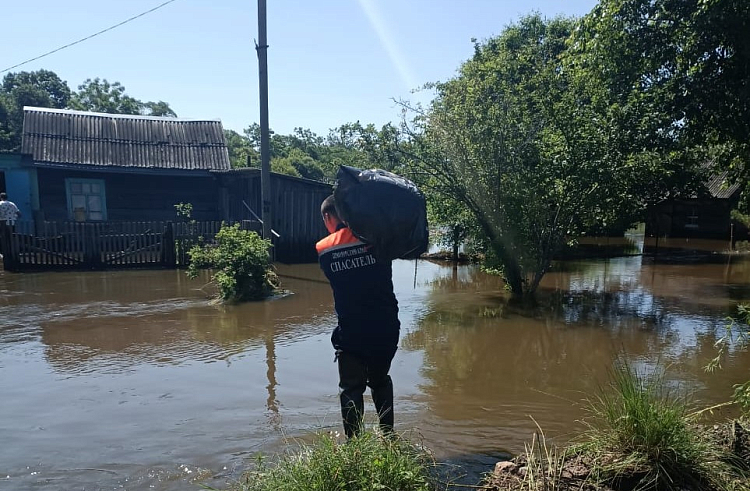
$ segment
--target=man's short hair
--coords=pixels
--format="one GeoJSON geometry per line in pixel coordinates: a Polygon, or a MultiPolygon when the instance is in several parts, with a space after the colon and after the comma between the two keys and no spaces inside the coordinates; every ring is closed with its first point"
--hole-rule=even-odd
{"type": "Polygon", "coordinates": [[[7,194],[4,192],[0,192],[0,200],[7,200],[7,194]]]}
{"type": "Polygon", "coordinates": [[[335,217],[336,219],[340,219],[336,207],[334,195],[330,195],[322,202],[321,207],[321,214],[323,215],[328,214],[335,217]]]}

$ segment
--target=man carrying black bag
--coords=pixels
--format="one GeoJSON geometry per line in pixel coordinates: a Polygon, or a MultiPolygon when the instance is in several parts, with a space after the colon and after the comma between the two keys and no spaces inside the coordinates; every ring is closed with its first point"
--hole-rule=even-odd
{"type": "Polygon", "coordinates": [[[333,195],[325,199],[320,209],[329,235],[317,243],[319,262],[332,287],[338,324],[331,337],[338,363],[341,406],[345,431],[348,437],[358,434],[362,428],[364,407],[363,396],[366,386],[370,387],[382,432],[393,432],[393,384],[388,372],[398,344],[400,325],[397,300],[394,294],[391,263],[393,259],[416,259],[428,248],[428,229],[425,197],[410,180],[381,169],[362,170],[347,166],[340,166],[333,195]]]}
{"type": "Polygon", "coordinates": [[[368,385],[379,417],[379,424],[383,433],[392,433],[394,424],[392,379],[389,374],[391,363],[397,349],[400,327],[398,315],[398,306],[393,287],[391,263],[389,259],[376,258],[372,246],[361,241],[341,219],[333,195],[325,199],[321,206],[323,221],[330,235],[319,241],[316,245],[320,265],[332,287],[338,322],[331,339],[334,347],[338,364],[341,408],[345,433],[350,438],[359,434],[363,426],[364,403],[363,395],[368,385]]]}

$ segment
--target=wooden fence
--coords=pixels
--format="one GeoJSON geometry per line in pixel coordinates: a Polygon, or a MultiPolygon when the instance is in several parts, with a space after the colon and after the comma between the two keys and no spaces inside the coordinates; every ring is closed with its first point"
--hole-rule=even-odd
{"type": "MultiPolygon", "coordinates": [[[[185,267],[189,260],[187,250],[200,240],[212,242],[223,222],[204,222],[19,222],[13,227],[0,223],[0,251],[3,255],[4,270],[11,271],[69,269],[98,270],[124,268],[170,268],[185,267]]],[[[243,223],[243,228],[256,229],[254,223],[243,223]]]]}

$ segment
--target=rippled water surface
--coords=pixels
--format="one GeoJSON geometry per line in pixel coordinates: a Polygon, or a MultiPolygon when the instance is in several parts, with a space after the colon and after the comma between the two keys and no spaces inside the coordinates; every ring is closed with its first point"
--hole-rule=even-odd
{"type": "MultiPolygon", "coordinates": [[[[222,307],[211,304],[206,279],[190,280],[181,271],[145,271],[0,274],[0,490],[149,489],[168,491],[199,489],[197,482],[221,488],[238,477],[258,452],[278,452],[287,437],[308,438],[317,431],[339,430],[336,369],[328,336],[335,322],[330,289],[316,265],[277,266],[289,294],[265,302],[222,307]]],[[[707,374],[702,368],[714,354],[714,343],[738,301],[750,301],[750,262],[738,256],[705,263],[660,263],[638,256],[620,258],[561,262],[544,278],[537,305],[516,305],[503,291],[502,282],[474,267],[395,261],[394,278],[402,322],[401,345],[391,369],[396,389],[396,430],[412,430],[443,460],[465,464],[470,483],[502,456],[521,451],[538,423],[549,437],[562,442],[575,435],[585,414],[582,401],[606,381],[606,372],[620,351],[640,367],[669,365],[669,377],[694,394],[699,405],[727,401],[733,384],[748,379],[750,355],[747,351],[732,352],[721,373],[707,374]]]]}

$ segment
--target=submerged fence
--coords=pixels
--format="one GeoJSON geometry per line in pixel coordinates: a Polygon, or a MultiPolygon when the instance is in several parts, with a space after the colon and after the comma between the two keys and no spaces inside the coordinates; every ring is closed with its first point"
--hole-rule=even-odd
{"type": "MultiPolygon", "coordinates": [[[[219,221],[203,222],[92,222],[18,222],[14,227],[0,223],[0,251],[3,255],[4,270],[17,271],[67,269],[91,269],[96,270],[124,268],[174,268],[187,266],[189,259],[187,251],[200,241],[212,242],[223,224],[219,221]]],[[[242,222],[242,228],[256,230],[258,225],[253,222],[242,222]]]]}

